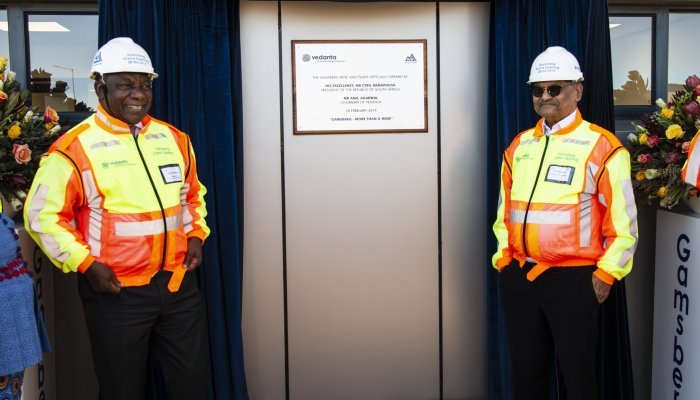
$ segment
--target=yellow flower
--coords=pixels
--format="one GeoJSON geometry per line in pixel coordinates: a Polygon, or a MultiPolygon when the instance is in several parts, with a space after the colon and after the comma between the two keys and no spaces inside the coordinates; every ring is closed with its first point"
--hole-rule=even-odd
{"type": "Polygon", "coordinates": [[[674,124],[669,126],[666,130],[665,134],[668,139],[674,139],[683,137],[684,133],[682,128],[677,124],[674,124]]]}
{"type": "Polygon", "coordinates": [[[4,69],[7,66],[8,60],[6,57],[0,56],[0,69],[4,69]]]}
{"type": "Polygon", "coordinates": [[[658,197],[663,198],[665,197],[666,193],[666,188],[667,187],[663,186],[659,188],[657,192],[658,197]]]}
{"type": "Polygon", "coordinates": [[[635,177],[637,181],[641,181],[645,179],[645,175],[644,171],[641,171],[637,172],[635,177]]]}
{"type": "Polygon", "coordinates": [[[45,124],[45,128],[47,131],[51,129],[55,126],[55,123],[51,122],[45,124]]]}
{"type": "Polygon", "coordinates": [[[639,137],[639,143],[642,145],[646,145],[647,143],[647,137],[648,137],[646,133],[642,133],[639,137]]]}
{"type": "Polygon", "coordinates": [[[661,114],[664,118],[669,120],[673,117],[674,113],[673,109],[665,108],[661,110],[661,114]]]}
{"type": "Polygon", "coordinates": [[[21,129],[18,124],[14,124],[9,128],[8,133],[8,137],[9,137],[14,140],[14,139],[18,138],[21,134],[21,129]]]}

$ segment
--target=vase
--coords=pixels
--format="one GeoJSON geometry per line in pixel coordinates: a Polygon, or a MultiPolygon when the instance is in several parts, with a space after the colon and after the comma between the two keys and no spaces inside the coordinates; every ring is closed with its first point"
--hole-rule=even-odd
{"type": "Polygon", "coordinates": [[[685,200],[685,202],[693,213],[700,214],[700,197],[692,196],[687,200],[685,200]]]}

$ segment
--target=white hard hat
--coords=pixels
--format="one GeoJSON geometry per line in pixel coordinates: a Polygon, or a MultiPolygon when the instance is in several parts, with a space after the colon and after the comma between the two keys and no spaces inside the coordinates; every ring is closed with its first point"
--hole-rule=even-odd
{"type": "Polygon", "coordinates": [[[109,41],[98,50],[93,60],[90,75],[90,79],[95,79],[97,74],[103,75],[108,73],[129,72],[145,73],[150,75],[151,79],[156,79],[159,75],[155,73],[149,56],[145,50],[130,38],[126,37],[118,37],[109,41]]]}
{"type": "Polygon", "coordinates": [[[553,46],[548,48],[536,57],[532,65],[528,83],[550,81],[583,81],[583,75],[576,57],[568,51],[562,47],[557,46],[553,46]]]}

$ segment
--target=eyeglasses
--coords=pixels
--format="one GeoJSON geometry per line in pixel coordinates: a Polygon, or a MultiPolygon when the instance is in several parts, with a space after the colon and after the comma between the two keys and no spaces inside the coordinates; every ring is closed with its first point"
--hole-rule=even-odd
{"type": "Polygon", "coordinates": [[[543,95],[546,89],[548,94],[552,97],[556,97],[560,94],[563,87],[571,86],[577,83],[573,82],[564,85],[560,85],[556,84],[555,85],[551,85],[545,88],[535,85],[530,85],[530,91],[534,97],[539,98],[543,95]]]}

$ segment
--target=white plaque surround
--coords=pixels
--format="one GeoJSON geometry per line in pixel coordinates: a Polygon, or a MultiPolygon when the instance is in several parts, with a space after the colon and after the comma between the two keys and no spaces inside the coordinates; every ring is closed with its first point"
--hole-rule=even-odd
{"type": "Polygon", "coordinates": [[[427,132],[427,40],[292,40],[292,57],[294,134],[389,133],[427,132]]]}

